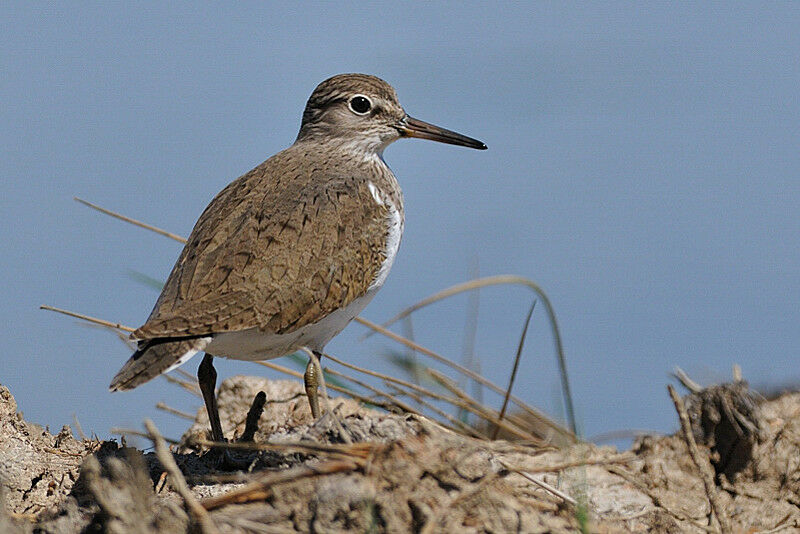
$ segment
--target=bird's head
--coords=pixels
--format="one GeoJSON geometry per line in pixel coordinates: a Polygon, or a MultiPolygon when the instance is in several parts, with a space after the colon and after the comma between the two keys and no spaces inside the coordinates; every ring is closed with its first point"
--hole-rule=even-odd
{"type": "Polygon", "coordinates": [[[487,149],[486,145],[480,141],[410,117],[400,104],[394,88],[380,78],[362,74],[342,74],[330,78],[320,83],[309,98],[304,112],[298,141],[334,142],[365,154],[381,154],[386,146],[402,137],[415,137],[478,149],[487,149]]]}

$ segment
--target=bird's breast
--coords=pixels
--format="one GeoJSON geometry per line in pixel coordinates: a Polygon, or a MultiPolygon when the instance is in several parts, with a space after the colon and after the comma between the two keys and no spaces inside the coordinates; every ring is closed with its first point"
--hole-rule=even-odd
{"type": "Polygon", "coordinates": [[[385,233],[383,251],[384,258],[374,278],[369,285],[369,290],[377,290],[383,285],[392,266],[400,245],[404,224],[402,206],[397,206],[402,200],[384,191],[371,180],[367,185],[374,202],[386,209],[386,215],[383,222],[385,226],[385,233]]]}

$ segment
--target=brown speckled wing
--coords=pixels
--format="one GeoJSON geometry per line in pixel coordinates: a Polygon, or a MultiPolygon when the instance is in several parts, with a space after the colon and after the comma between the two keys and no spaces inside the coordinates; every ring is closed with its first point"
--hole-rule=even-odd
{"type": "Polygon", "coordinates": [[[386,166],[354,167],[352,161],[328,161],[319,166],[296,144],[230,184],[209,205],[198,221],[147,322],[132,335],[138,339],[199,335],[242,330],[257,327],[271,333],[287,333],[318,320],[365,294],[385,258],[388,209],[375,201],[367,185],[368,177],[396,201],[397,209],[402,209],[396,182],[386,166]]]}

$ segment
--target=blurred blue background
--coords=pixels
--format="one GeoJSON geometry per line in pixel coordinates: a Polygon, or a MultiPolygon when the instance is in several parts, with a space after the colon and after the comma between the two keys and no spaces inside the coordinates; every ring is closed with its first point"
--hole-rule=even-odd
{"type": "MultiPolygon", "coordinates": [[[[36,308],[43,302],[138,327],[147,316],[158,294],[131,276],[131,270],[164,280],[181,249],[177,243],[93,212],[71,200],[75,195],[185,236],[216,191],[294,140],[305,101],[318,82],[340,72],[369,72],[392,82],[409,114],[484,140],[490,150],[481,152],[416,140],[396,142],[384,155],[405,189],[406,225],[403,244],[389,280],[363,316],[379,322],[439,289],[480,274],[514,273],[534,279],[548,291],[560,320],[580,425],[588,436],[621,429],[673,430],[676,420],[664,387],[675,364],[702,381],[730,378],[732,363],[741,363],[746,377],[758,385],[799,380],[800,314],[800,7],[797,3],[679,4],[595,3],[572,10],[561,3],[501,4],[424,3],[242,4],[215,7],[173,3],[81,5],[16,2],[0,6],[0,206],[2,284],[0,382],[10,387],[28,419],[57,428],[77,417],[85,432],[107,437],[110,426],[137,426],[151,416],[167,435],[179,436],[186,423],[153,409],[157,400],[190,411],[200,402],[160,379],[127,393],[109,394],[107,383],[131,353],[112,334],[36,308]]],[[[488,378],[505,385],[531,294],[516,286],[482,290],[474,349],[488,378]]],[[[558,418],[563,415],[552,341],[541,307],[536,310],[515,392],[558,418]]],[[[415,314],[415,337],[421,344],[460,360],[469,308],[467,295],[415,314]]],[[[394,371],[385,355],[399,347],[377,335],[361,342],[364,327],[353,324],[327,347],[332,354],[379,371],[394,371]]],[[[216,360],[220,375],[269,374],[264,368],[245,362],[216,360]]],[[[199,357],[183,367],[194,374],[199,357]]]]}

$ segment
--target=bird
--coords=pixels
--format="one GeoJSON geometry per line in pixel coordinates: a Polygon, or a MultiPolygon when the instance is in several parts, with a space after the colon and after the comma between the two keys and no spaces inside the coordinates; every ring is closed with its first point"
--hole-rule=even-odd
{"type": "MultiPolygon", "coordinates": [[[[213,357],[262,361],[307,349],[320,359],[326,344],[363,310],[384,283],[398,251],[404,226],[403,194],[396,178],[382,157],[385,147],[400,138],[413,137],[482,150],[487,148],[483,142],[408,116],[399,102],[395,89],[383,79],[367,74],[339,74],[320,83],[311,94],[303,111],[300,130],[293,144],[227,185],[208,205],[196,223],[146,322],[130,335],[137,349],[111,381],[110,391],[130,390],[183,364],[198,353],[204,353],[197,375],[215,443],[224,441],[215,393],[217,375],[213,365],[213,357]]],[[[303,380],[313,418],[319,417],[316,370],[310,357],[303,380]]]]}

